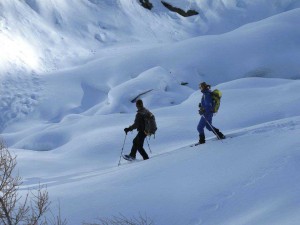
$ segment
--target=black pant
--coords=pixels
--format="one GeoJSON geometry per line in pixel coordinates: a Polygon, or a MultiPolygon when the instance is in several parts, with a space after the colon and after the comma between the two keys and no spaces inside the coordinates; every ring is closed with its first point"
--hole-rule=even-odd
{"type": "Polygon", "coordinates": [[[143,147],[144,143],[144,141],[146,137],[145,133],[140,131],[137,135],[133,140],[133,144],[130,155],[131,156],[134,158],[136,158],[136,155],[137,151],[140,153],[144,160],[147,159],[149,159],[148,155],[143,147]]]}

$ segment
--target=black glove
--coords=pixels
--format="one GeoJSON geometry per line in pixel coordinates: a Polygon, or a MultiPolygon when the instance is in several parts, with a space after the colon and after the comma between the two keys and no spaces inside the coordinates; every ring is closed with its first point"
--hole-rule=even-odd
{"type": "Polygon", "coordinates": [[[199,114],[202,115],[205,113],[205,109],[201,107],[199,110],[199,114]]]}
{"type": "Polygon", "coordinates": [[[131,132],[130,128],[125,128],[124,130],[127,136],[127,134],[130,130],[131,132]]]}
{"type": "Polygon", "coordinates": [[[202,106],[201,101],[198,106],[200,109],[202,106]]]}

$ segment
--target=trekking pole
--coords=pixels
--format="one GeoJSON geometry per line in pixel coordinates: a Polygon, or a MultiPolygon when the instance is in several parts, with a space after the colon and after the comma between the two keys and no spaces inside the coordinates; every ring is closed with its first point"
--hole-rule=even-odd
{"type": "MultiPolygon", "coordinates": [[[[152,153],[148,140],[146,136],[146,140],[148,145],[148,147],[149,148],[151,155],[152,153]]],[[[150,139],[150,138],[149,137],[149,139],[150,139]]]]}
{"type": "Polygon", "coordinates": [[[123,152],[124,148],[127,135],[127,132],[125,135],[124,141],[121,152],[119,161],[118,166],[120,165],[121,159],[123,152]]]}
{"type": "Polygon", "coordinates": [[[213,132],[216,136],[217,138],[223,142],[222,140],[216,132],[212,125],[210,124],[204,115],[201,116],[207,121],[205,122],[209,125],[213,132]]]}

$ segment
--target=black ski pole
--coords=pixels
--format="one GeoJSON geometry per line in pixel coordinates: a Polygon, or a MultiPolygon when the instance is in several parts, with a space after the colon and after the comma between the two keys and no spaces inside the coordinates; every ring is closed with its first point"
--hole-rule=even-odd
{"type": "Polygon", "coordinates": [[[222,141],[222,140],[216,132],[212,125],[210,124],[204,115],[201,116],[207,121],[205,122],[209,125],[213,132],[216,136],[218,139],[222,141]]]}
{"type": "Polygon", "coordinates": [[[126,140],[127,134],[126,132],[125,136],[122,148],[119,161],[118,166],[120,165],[121,159],[123,152],[126,140]]]}
{"type": "MultiPolygon", "coordinates": [[[[148,146],[149,149],[151,154],[152,154],[152,153],[149,143],[147,139],[147,136],[146,139],[148,146]]],[[[149,137],[149,139],[150,139],[150,138],[149,137]]]]}

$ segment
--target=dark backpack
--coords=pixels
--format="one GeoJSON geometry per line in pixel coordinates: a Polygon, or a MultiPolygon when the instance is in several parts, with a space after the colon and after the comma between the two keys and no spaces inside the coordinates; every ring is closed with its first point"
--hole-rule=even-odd
{"type": "Polygon", "coordinates": [[[144,133],[148,136],[154,135],[155,137],[155,133],[157,129],[157,125],[156,122],[155,117],[150,111],[146,109],[144,113],[143,112],[143,116],[145,121],[145,128],[144,133]]]}
{"type": "Polygon", "coordinates": [[[221,91],[220,91],[217,89],[216,89],[211,93],[213,104],[213,113],[217,113],[219,109],[220,105],[220,103],[222,95],[221,91]]]}

